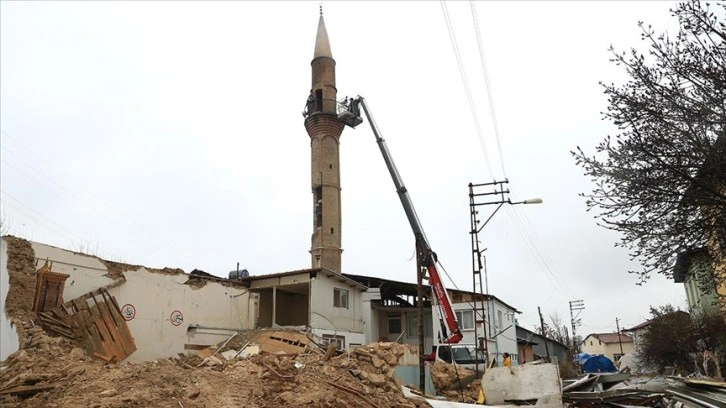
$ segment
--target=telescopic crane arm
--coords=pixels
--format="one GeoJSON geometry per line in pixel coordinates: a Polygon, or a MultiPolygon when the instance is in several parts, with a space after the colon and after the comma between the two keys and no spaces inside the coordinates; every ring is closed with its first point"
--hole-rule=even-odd
{"type": "Polygon", "coordinates": [[[362,107],[364,113],[374,134],[375,138],[391,176],[400,200],[419,247],[421,264],[427,269],[428,279],[440,311],[440,322],[443,335],[443,343],[452,344],[459,343],[463,336],[459,328],[456,316],[451,306],[451,302],[436,265],[436,255],[431,248],[406,188],[392,158],[385,141],[382,137],[378,128],[363,97],[359,96],[347,102],[348,111],[341,114],[341,119],[347,124],[354,127],[361,123],[359,111],[359,107],[362,107]]]}

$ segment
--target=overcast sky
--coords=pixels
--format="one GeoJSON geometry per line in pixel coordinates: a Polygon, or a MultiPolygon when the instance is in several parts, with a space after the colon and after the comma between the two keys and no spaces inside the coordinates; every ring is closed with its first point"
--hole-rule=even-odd
{"type": "MultiPolygon", "coordinates": [[[[0,3],[0,94],[2,211],[11,234],[68,249],[90,251],[108,259],[156,267],[197,268],[223,277],[239,263],[254,275],[308,268],[313,221],[310,182],[310,144],[301,113],[310,89],[310,69],[318,17],[318,2],[4,2],[0,3]]],[[[643,20],[658,30],[677,28],[667,2],[479,2],[476,10],[501,145],[497,144],[470,2],[448,2],[447,7],[481,130],[479,137],[440,2],[326,2],[325,19],[337,68],[338,97],[365,95],[412,198],[433,248],[458,288],[472,290],[468,184],[509,178],[514,200],[540,196],[545,204],[506,208],[496,214],[479,236],[487,254],[489,291],[520,311],[519,324],[531,329],[538,324],[537,306],[547,318],[556,313],[569,328],[569,300],[584,300],[580,334],[615,330],[616,317],[624,328],[647,320],[651,304],[686,307],[684,287],[658,275],[639,287],[625,249],[613,247],[619,236],[598,226],[579,194],[593,187],[569,153],[578,145],[589,151],[614,128],[599,115],[608,104],[597,81],[622,83],[627,77],[609,61],[608,48],[644,47],[636,21],[643,20]]],[[[341,154],[344,272],[415,282],[414,238],[367,123],[342,133],[341,154]]],[[[478,217],[485,220],[494,208],[483,207],[478,217]]]]}

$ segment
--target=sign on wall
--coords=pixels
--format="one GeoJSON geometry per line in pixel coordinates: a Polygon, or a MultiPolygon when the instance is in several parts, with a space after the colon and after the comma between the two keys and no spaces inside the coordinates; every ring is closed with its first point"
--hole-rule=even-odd
{"type": "Polygon", "coordinates": [[[172,325],[177,326],[181,325],[183,322],[183,315],[181,311],[175,310],[171,313],[170,317],[170,321],[172,325]]]}
{"type": "Polygon", "coordinates": [[[136,312],[135,307],[131,304],[126,304],[122,306],[121,311],[122,315],[126,321],[130,321],[134,319],[135,317],[136,312]]]}

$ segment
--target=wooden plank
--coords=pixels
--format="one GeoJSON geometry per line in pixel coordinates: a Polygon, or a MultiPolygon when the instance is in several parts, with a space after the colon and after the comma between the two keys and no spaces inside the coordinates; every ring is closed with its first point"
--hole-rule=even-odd
{"type": "Polygon", "coordinates": [[[115,356],[119,356],[119,354],[123,354],[123,350],[119,350],[113,337],[100,312],[96,306],[94,306],[95,311],[98,313],[94,315],[94,319],[95,325],[100,335],[101,341],[103,345],[104,349],[104,354],[110,354],[115,356]]]}
{"type": "Polygon", "coordinates": [[[24,385],[12,387],[4,390],[0,391],[0,395],[13,395],[26,396],[33,395],[37,393],[51,390],[63,384],[58,382],[56,383],[45,384],[39,385],[24,385]]]}
{"type": "Polygon", "coordinates": [[[118,356],[119,361],[124,359],[134,351],[127,350],[124,340],[115,323],[108,309],[108,305],[104,302],[97,305],[103,319],[104,324],[111,337],[114,347],[117,351],[116,355],[118,356]]]}
{"type": "Polygon", "coordinates": [[[107,291],[103,290],[102,293],[105,303],[123,340],[125,349],[127,350],[128,356],[136,350],[135,342],[127,323],[123,317],[116,301],[114,297],[110,295],[107,291]]]}
{"type": "Polygon", "coordinates": [[[118,312],[119,316],[115,319],[113,315],[114,305],[105,297],[109,294],[102,289],[100,293],[103,300],[99,305],[100,310],[101,310],[109,330],[113,336],[115,341],[124,354],[123,356],[119,356],[119,361],[131,355],[135,350],[135,343],[126,338],[122,328],[125,324],[125,320],[120,316],[120,312],[118,312]]]}

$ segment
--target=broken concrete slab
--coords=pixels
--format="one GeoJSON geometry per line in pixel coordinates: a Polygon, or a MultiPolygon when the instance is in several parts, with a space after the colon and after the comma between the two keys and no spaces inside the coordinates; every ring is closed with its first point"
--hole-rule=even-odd
{"type": "Polygon", "coordinates": [[[553,364],[539,364],[537,365],[524,365],[513,367],[496,367],[488,369],[482,379],[482,386],[488,405],[495,404],[504,404],[509,401],[528,401],[537,400],[547,396],[546,406],[562,406],[561,399],[561,391],[562,387],[558,367],[553,364]],[[552,400],[559,400],[558,404],[552,400]],[[559,398],[552,397],[557,395],[559,398]]]}

